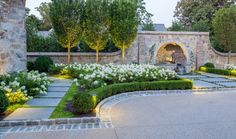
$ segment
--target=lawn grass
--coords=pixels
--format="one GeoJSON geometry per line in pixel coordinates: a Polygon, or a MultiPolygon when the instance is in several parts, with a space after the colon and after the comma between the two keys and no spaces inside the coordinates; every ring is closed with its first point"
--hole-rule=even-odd
{"type": "Polygon", "coordinates": [[[67,103],[67,102],[72,100],[75,93],[78,92],[78,89],[76,85],[74,84],[72,84],[70,88],[67,92],[65,96],[62,99],[59,104],[55,109],[53,113],[51,115],[49,119],[64,118],[70,118],[74,117],[74,114],[71,112],[65,110],[67,103]]]}

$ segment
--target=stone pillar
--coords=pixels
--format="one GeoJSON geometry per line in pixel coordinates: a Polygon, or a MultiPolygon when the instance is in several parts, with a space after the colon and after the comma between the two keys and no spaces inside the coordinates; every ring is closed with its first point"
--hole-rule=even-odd
{"type": "Polygon", "coordinates": [[[25,0],[1,0],[0,3],[0,74],[6,73],[9,72],[21,71],[26,69],[26,40],[25,19],[25,0]]]}

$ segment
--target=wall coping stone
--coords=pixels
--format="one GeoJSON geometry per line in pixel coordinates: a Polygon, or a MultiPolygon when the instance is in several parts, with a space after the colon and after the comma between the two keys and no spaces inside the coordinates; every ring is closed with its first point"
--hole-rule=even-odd
{"type": "MultiPolygon", "coordinates": [[[[215,48],[211,47],[214,53],[215,53],[221,56],[228,57],[228,53],[225,53],[217,51],[215,48]]],[[[230,56],[234,56],[232,57],[236,56],[236,53],[231,53],[230,56]]]]}
{"type": "Polygon", "coordinates": [[[150,31],[144,31],[137,33],[140,35],[196,35],[194,36],[199,35],[209,36],[210,33],[208,32],[176,32],[168,31],[164,32],[150,31]]]}
{"type": "MultiPolygon", "coordinates": [[[[67,56],[67,52],[27,52],[27,56],[67,56]]],[[[96,56],[96,53],[92,52],[86,53],[88,52],[71,52],[71,56],[96,56]]],[[[121,53],[121,51],[117,51],[117,52],[106,53],[102,52],[99,53],[100,56],[113,56],[120,55],[121,53]]]]}

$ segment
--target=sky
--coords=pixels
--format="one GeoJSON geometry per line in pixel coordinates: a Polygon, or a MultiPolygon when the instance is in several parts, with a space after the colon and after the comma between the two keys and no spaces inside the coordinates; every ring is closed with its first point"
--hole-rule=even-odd
{"type": "MultiPolygon", "coordinates": [[[[145,0],[146,2],[146,9],[151,13],[154,15],[152,19],[154,22],[155,23],[162,23],[166,25],[166,27],[170,27],[172,22],[175,19],[173,18],[175,7],[176,5],[179,0],[145,0]]],[[[37,16],[39,16],[39,14],[35,9],[35,7],[37,7],[43,2],[49,2],[52,0],[26,0],[26,7],[30,8],[31,9],[31,13],[37,16]]]]}

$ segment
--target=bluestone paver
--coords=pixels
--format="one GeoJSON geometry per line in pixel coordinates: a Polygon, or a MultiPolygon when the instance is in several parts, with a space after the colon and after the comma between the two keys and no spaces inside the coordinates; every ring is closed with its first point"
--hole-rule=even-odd
{"type": "Polygon", "coordinates": [[[47,95],[41,95],[38,97],[43,98],[63,98],[66,93],[67,92],[48,92],[47,95]]]}
{"type": "Polygon", "coordinates": [[[181,75],[180,77],[182,78],[193,79],[206,78],[208,76],[198,75],[181,75]]]}
{"type": "Polygon", "coordinates": [[[48,92],[64,92],[68,91],[69,87],[55,87],[51,86],[48,88],[48,92]]]}
{"type": "Polygon", "coordinates": [[[52,113],[54,109],[55,108],[20,108],[18,109],[13,113],[9,115],[9,116],[4,119],[5,120],[17,120],[32,119],[48,119],[52,113]]]}
{"type": "Polygon", "coordinates": [[[228,87],[236,87],[236,82],[220,82],[222,83],[218,83],[218,84],[228,87]]]}
{"type": "Polygon", "coordinates": [[[232,80],[224,78],[203,78],[200,80],[204,81],[211,82],[231,82],[232,80]]]}
{"type": "Polygon", "coordinates": [[[215,78],[222,78],[227,77],[225,75],[221,75],[209,73],[200,72],[202,75],[215,78]]]}
{"type": "Polygon", "coordinates": [[[39,98],[35,98],[33,99],[28,101],[25,105],[28,106],[37,106],[48,107],[46,106],[52,107],[56,107],[59,103],[61,99],[56,99],[52,98],[54,99],[48,98],[41,98],[43,99],[39,98]]]}
{"type": "Polygon", "coordinates": [[[194,80],[193,83],[194,83],[194,87],[197,88],[215,88],[222,87],[222,86],[214,84],[215,83],[210,83],[203,81],[198,80],[194,80]]]}

